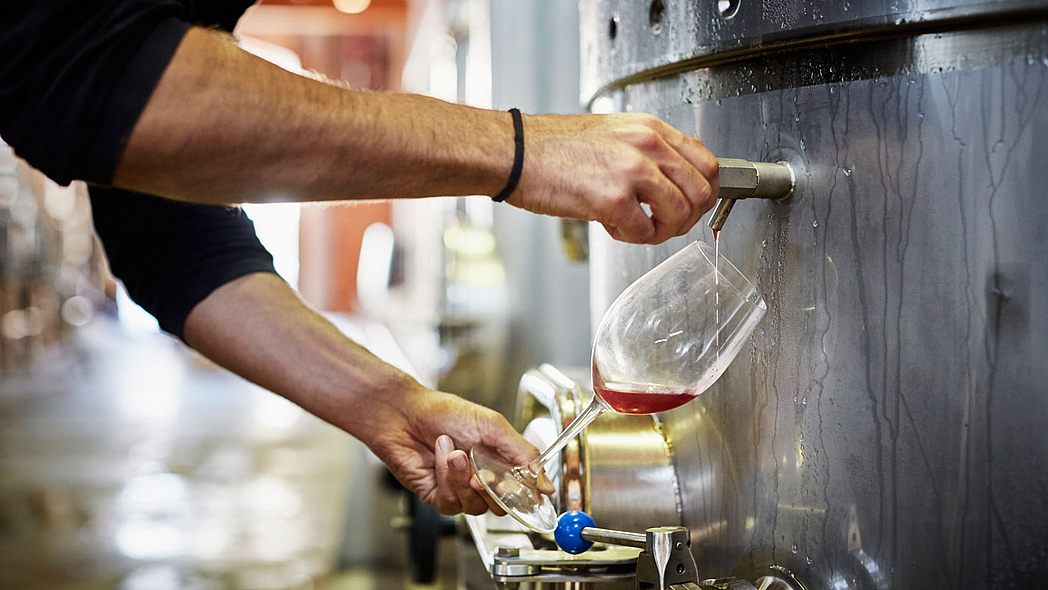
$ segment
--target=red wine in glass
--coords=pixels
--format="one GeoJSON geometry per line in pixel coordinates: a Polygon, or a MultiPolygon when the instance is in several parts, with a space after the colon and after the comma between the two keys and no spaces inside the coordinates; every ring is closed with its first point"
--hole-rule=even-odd
{"type": "Polygon", "coordinates": [[[697,390],[684,388],[675,388],[652,386],[641,389],[622,384],[606,384],[599,380],[599,376],[594,376],[594,390],[611,409],[619,413],[630,414],[651,414],[670,410],[685,404],[698,395],[697,390]]]}

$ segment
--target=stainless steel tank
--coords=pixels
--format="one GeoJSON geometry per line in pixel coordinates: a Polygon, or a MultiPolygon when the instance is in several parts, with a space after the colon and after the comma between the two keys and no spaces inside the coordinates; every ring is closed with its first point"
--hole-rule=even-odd
{"type": "MultiPolygon", "coordinates": [[[[749,346],[713,388],[688,405],[661,416],[663,432],[672,445],[683,524],[690,527],[700,571],[751,578],[772,565],[787,568],[810,589],[1032,588],[1048,578],[1048,181],[1048,41],[1048,5],[1038,2],[741,0],[641,2],[582,0],[583,98],[597,110],[649,112],[702,139],[717,155],[791,163],[797,175],[796,193],[785,203],[743,201],[735,207],[721,237],[722,252],[758,283],[770,307],[749,346]]],[[[619,291],[692,239],[712,239],[704,225],[656,248],[613,243],[598,227],[591,231],[591,295],[593,326],[619,291]]],[[[594,500],[615,491],[590,488],[594,500]]]]}

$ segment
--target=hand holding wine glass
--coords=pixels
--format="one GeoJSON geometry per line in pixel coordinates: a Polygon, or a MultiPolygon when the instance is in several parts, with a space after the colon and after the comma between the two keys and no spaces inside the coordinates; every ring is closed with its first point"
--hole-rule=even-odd
{"type": "Polygon", "coordinates": [[[684,404],[709,388],[735,357],[766,310],[765,302],[750,281],[726,259],[719,258],[708,244],[694,241],[630,285],[607,310],[596,332],[592,356],[593,400],[540,456],[526,465],[509,465],[484,446],[475,446],[470,454],[474,470],[485,489],[504,510],[527,527],[540,532],[551,532],[556,526],[557,513],[549,498],[537,490],[536,481],[548,460],[600,414],[608,410],[631,414],[648,414],[669,410],[684,404]]]}

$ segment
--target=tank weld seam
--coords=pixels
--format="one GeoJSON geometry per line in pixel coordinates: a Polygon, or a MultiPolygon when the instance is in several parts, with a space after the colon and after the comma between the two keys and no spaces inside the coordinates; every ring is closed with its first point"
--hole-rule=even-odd
{"type": "Polygon", "coordinates": [[[655,432],[660,436],[670,465],[672,491],[676,514],[678,515],[679,524],[683,525],[684,508],[683,504],[682,491],[676,466],[673,441],[669,438],[666,432],[662,421],[656,413],[651,415],[655,432]]]}

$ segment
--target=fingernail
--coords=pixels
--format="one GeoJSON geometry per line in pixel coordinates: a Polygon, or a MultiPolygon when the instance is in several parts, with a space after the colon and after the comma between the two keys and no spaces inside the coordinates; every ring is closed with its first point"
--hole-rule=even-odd
{"type": "Polygon", "coordinates": [[[448,435],[440,435],[437,440],[437,446],[441,451],[446,453],[452,451],[452,441],[448,435]]]}
{"type": "Polygon", "coordinates": [[[452,458],[451,462],[453,467],[458,470],[464,470],[467,466],[466,456],[460,454],[452,458]]]}

